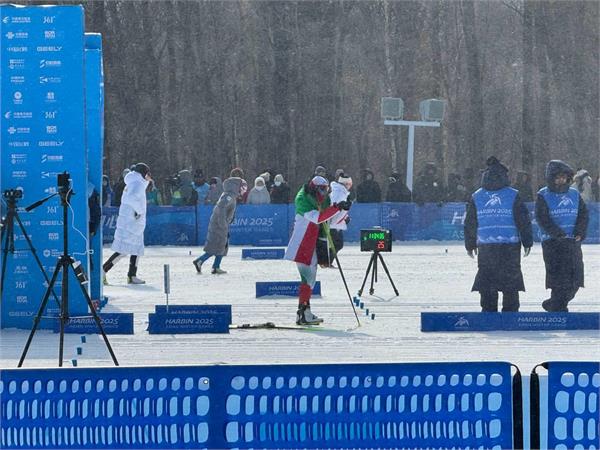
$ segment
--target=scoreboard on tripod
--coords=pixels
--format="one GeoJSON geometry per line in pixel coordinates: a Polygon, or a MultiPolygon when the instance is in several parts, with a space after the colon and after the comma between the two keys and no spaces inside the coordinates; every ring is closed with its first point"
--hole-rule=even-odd
{"type": "Polygon", "coordinates": [[[392,234],[390,230],[377,227],[367,229],[361,229],[360,234],[360,249],[364,252],[392,252],[392,234]]]}

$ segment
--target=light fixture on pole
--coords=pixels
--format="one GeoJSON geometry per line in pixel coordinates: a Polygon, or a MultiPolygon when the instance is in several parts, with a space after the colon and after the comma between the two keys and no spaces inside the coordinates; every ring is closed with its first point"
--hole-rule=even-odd
{"type": "Polygon", "coordinates": [[[414,131],[415,127],[440,127],[444,114],[445,108],[445,104],[444,100],[430,99],[422,101],[419,108],[422,121],[414,121],[402,120],[403,112],[403,101],[399,98],[395,98],[383,97],[381,104],[381,116],[384,120],[384,125],[409,126],[407,154],[406,183],[412,194],[413,186],[414,156],[414,131]]]}

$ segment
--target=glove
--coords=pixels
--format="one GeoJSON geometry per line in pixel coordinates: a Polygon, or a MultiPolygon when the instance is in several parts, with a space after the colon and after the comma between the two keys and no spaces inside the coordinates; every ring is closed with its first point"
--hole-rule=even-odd
{"type": "Polygon", "coordinates": [[[524,257],[525,257],[529,256],[531,249],[531,247],[525,247],[524,250],[524,257]]]}
{"type": "Polygon", "coordinates": [[[468,257],[469,255],[473,260],[478,253],[477,248],[471,250],[467,250],[468,257]]]}
{"type": "Polygon", "coordinates": [[[134,217],[137,221],[141,216],[139,213],[135,212],[134,213],[134,217]]]}
{"type": "Polygon", "coordinates": [[[347,201],[342,201],[336,204],[337,208],[341,210],[349,210],[352,204],[352,202],[345,200],[347,201]]]}

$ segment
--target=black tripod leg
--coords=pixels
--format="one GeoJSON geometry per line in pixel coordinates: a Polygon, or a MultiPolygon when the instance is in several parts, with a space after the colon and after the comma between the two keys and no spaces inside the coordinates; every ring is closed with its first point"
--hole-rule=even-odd
{"type": "Polygon", "coordinates": [[[374,292],[374,284],[377,280],[377,262],[378,264],[377,257],[377,253],[373,253],[372,255],[373,263],[373,270],[371,276],[371,283],[369,292],[372,296],[374,292]]]}
{"type": "MultiPolygon", "coordinates": [[[[32,242],[29,237],[25,228],[18,214],[16,212],[14,216],[27,243],[30,250],[33,255],[35,260],[43,275],[46,282],[50,285],[50,280],[37,254],[37,252],[32,242]]],[[[58,306],[60,307],[60,303],[57,294],[52,289],[52,294],[58,306]]]]}
{"type": "Polygon", "coordinates": [[[24,361],[28,351],[30,345],[39,324],[42,315],[46,307],[47,302],[49,298],[51,290],[57,278],[60,271],[61,266],[61,262],[59,261],[56,266],[51,280],[49,285],[45,293],[36,317],[34,319],[34,323],[19,361],[18,367],[21,367],[24,361]]]}
{"type": "MultiPolygon", "coordinates": [[[[90,297],[85,287],[79,278],[76,279],[86,300],[92,315],[101,334],[108,350],[115,365],[115,366],[119,366],[118,362],[104,330],[99,317],[97,313],[90,297]]],[[[76,275],[76,271],[71,260],[70,267],[76,275]]]]}
{"type": "Polygon", "coordinates": [[[383,266],[385,271],[392,286],[397,297],[399,294],[399,293],[394,283],[387,267],[380,253],[378,255],[381,261],[382,266],[383,266]]]}
{"type": "Polygon", "coordinates": [[[361,287],[358,291],[358,296],[361,296],[368,277],[373,263],[373,257],[371,257],[371,258],[368,265],[361,287]]]}
{"type": "Polygon", "coordinates": [[[7,267],[7,256],[10,251],[14,249],[11,241],[13,238],[13,214],[9,209],[6,219],[6,228],[3,234],[4,242],[3,246],[2,265],[2,272],[0,280],[0,302],[2,299],[2,294],[4,290],[4,286],[5,278],[7,267]]]}

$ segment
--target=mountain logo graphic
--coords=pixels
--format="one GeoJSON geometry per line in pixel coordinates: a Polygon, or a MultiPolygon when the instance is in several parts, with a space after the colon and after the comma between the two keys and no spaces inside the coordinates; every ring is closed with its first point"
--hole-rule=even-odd
{"type": "Polygon", "coordinates": [[[492,206],[500,206],[502,203],[500,197],[496,194],[491,194],[489,200],[486,202],[485,207],[492,206]]]}
{"type": "Polygon", "coordinates": [[[561,196],[560,201],[558,204],[558,207],[567,207],[572,206],[575,204],[573,202],[568,196],[564,195],[565,196],[561,196]]]}

